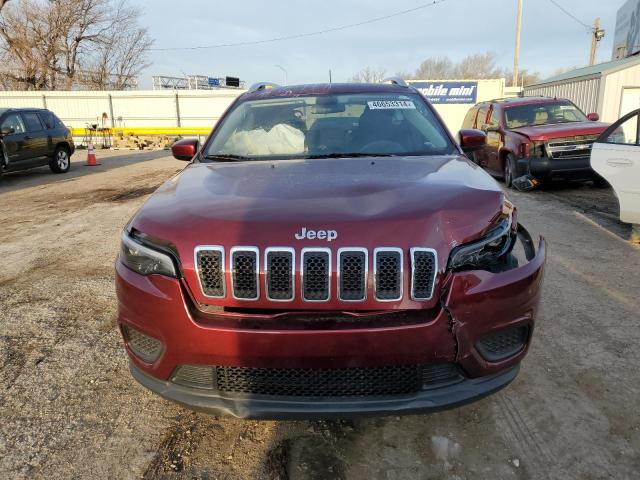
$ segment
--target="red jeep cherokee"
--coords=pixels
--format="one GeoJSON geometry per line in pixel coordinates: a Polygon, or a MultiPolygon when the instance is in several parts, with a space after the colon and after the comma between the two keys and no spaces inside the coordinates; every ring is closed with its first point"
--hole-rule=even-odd
{"type": "Polygon", "coordinates": [[[593,142],[610,124],[599,123],[597,112],[586,115],[569,100],[543,97],[523,97],[480,103],[470,109],[463,122],[463,129],[480,129],[487,133],[487,143],[483,148],[473,152],[472,159],[493,175],[503,178],[507,186],[511,188],[513,179],[528,174],[542,183],[558,178],[577,180],[592,180],[599,185],[605,185],[604,180],[591,169],[590,162],[590,152],[593,142]]]}
{"type": "Polygon", "coordinates": [[[135,379],[159,395],[197,410],[255,418],[296,418],[413,413],[458,406],[497,391],[514,379],[530,343],[540,294],[545,258],[544,239],[536,247],[497,183],[462,154],[485,141],[482,131],[460,131],[461,147],[453,139],[432,107],[417,91],[398,82],[393,84],[341,84],[276,87],[260,83],[234,101],[201,148],[191,139],[173,146],[174,157],[191,161],[187,167],[153,194],[125,228],[117,268],[119,322],[135,379]]]}

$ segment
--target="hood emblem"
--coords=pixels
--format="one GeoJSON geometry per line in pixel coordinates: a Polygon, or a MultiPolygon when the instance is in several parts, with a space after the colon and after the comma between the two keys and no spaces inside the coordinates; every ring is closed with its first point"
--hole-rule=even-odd
{"type": "Polygon", "coordinates": [[[328,243],[338,238],[338,234],[336,230],[313,230],[302,227],[301,231],[293,235],[298,240],[303,240],[305,239],[312,240],[316,239],[321,240],[326,240],[328,243]]]}

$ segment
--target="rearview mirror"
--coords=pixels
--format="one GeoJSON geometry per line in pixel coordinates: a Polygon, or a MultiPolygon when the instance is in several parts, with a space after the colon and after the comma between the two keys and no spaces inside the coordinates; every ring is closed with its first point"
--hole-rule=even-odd
{"type": "Polygon", "coordinates": [[[458,138],[459,144],[464,152],[467,153],[475,151],[480,149],[486,145],[487,138],[485,133],[479,130],[473,129],[464,129],[459,131],[458,138]]]}
{"type": "Polygon", "coordinates": [[[190,161],[194,157],[197,152],[199,147],[199,143],[197,139],[184,139],[174,143],[171,148],[172,154],[175,158],[179,160],[190,161]]]}
{"type": "Polygon", "coordinates": [[[14,133],[15,131],[13,128],[9,127],[4,127],[0,129],[0,135],[3,136],[5,136],[14,133]]]}
{"type": "Polygon", "coordinates": [[[595,121],[594,122],[599,120],[599,114],[594,112],[593,113],[589,113],[587,116],[588,120],[593,121],[595,121]]]}

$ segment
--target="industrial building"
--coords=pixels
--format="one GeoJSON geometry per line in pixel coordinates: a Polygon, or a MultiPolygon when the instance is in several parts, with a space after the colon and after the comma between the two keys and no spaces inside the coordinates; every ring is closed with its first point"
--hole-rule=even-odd
{"type": "Polygon", "coordinates": [[[543,96],[567,98],[573,102],[586,113],[597,112],[601,120],[607,122],[614,122],[623,115],[640,107],[640,55],[628,57],[573,70],[547,79],[537,84],[526,86],[524,90],[524,96],[543,96]]]}

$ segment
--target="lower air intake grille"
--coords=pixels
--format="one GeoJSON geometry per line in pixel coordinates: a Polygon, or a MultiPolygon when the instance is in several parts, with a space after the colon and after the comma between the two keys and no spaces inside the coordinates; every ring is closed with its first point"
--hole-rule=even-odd
{"type": "Polygon", "coordinates": [[[363,251],[344,251],[339,253],[339,291],[340,299],[350,301],[360,301],[365,300],[367,283],[366,279],[367,267],[367,254],[363,251]]]}
{"type": "Polygon", "coordinates": [[[438,365],[420,365],[355,368],[323,369],[220,367],[215,367],[218,391],[225,392],[294,397],[361,397],[375,395],[395,395],[416,393],[426,387],[458,380],[462,378],[454,364],[440,364],[438,365]]]}
{"type": "Polygon", "coordinates": [[[490,361],[497,361],[505,359],[518,353],[525,345],[529,336],[529,330],[528,326],[518,326],[505,329],[485,336],[478,342],[476,346],[484,358],[490,361]]]}
{"type": "Polygon", "coordinates": [[[303,298],[308,301],[325,301],[329,300],[330,290],[329,284],[330,278],[330,254],[326,251],[304,251],[302,260],[303,266],[303,298]]]}
{"type": "Polygon", "coordinates": [[[213,389],[214,385],[214,377],[213,379],[214,368],[206,365],[182,365],[176,369],[171,379],[172,382],[182,385],[190,387],[209,389],[213,389]]]}
{"type": "Polygon", "coordinates": [[[224,255],[222,250],[208,249],[196,250],[196,261],[201,285],[204,294],[209,297],[219,298],[224,297],[225,293],[224,280],[224,255]]]}
{"type": "Polygon", "coordinates": [[[254,300],[258,298],[258,262],[257,251],[244,249],[239,249],[231,252],[232,262],[232,271],[233,293],[235,298],[247,300],[254,300]]]}
{"type": "Polygon", "coordinates": [[[432,298],[435,279],[436,265],[436,254],[432,251],[417,249],[412,249],[411,253],[412,257],[412,298],[415,300],[428,300],[432,298]]]}
{"type": "Polygon", "coordinates": [[[293,279],[294,261],[293,252],[289,251],[271,251],[266,253],[266,275],[267,297],[272,300],[277,300],[284,301],[293,299],[294,295],[293,279]]]}
{"type": "Polygon", "coordinates": [[[402,251],[394,249],[376,249],[375,254],[375,295],[378,300],[399,300],[402,296],[402,251]]]}
{"type": "Polygon", "coordinates": [[[158,359],[162,351],[162,345],[161,341],[145,334],[133,328],[123,325],[123,331],[129,347],[132,352],[144,362],[151,363],[158,359]]]}

